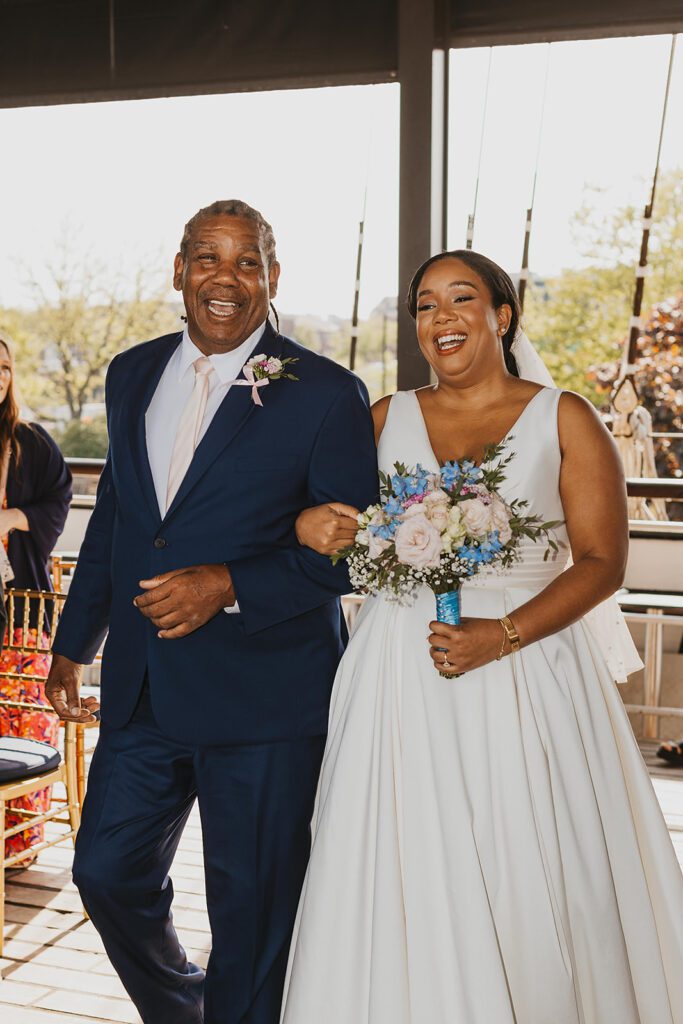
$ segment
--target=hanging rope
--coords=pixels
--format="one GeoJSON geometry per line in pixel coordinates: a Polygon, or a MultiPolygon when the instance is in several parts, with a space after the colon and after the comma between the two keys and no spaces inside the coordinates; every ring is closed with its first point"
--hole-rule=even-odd
{"type": "Polygon", "coordinates": [[[359,332],[359,298],[360,294],[362,262],[369,178],[372,159],[373,137],[372,125],[376,119],[371,115],[368,119],[367,152],[366,158],[365,179],[361,219],[359,225],[359,229],[354,290],[353,308],[351,322],[349,361],[349,368],[354,372],[356,367],[359,332]]]}
{"type": "Polygon", "coordinates": [[[550,66],[551,44],[547,43],[546,64],[542,97],[541,114],[540,116],[531,200],[526,215],[522,261],[519,278],[518,295],[521,309],[523,310],[527,283],[529,274],[529,254],[532,223],[541,151],[547,99],[550,66]]]}
{"type": "Polygon", "coordinates": [[[677,36],[673,34],[671,45],[660,127],[659,138],[650,198],[645,207],[642,222],[642,234],[639,261],[637,267],[629,334],[625,347],[621,371],[616,388],[619,388],[624,379],[628,377],[632,379],[636,368],[637,346],[642,327],[641,313],[645,279],[648,271],[648,258],[649,242],[664,134],[665,130],[676,48],[677,36]]]}
{"type": "Polygon", "coordinates": [[[489,57],[486,81],[485,96],[482,118],[479,150],[477,170],[473,205],[471,214],[468,216],[466,240],[466,249],[471,250],[473,245],[474,229],[475,225],[478,196],[482,162],[490,87],[492,65],[493,47],[489,47],[489,57]]]}
{"type": "Polygon", "coordinates": [[[362,257],[363,252],[365,221],[367,200],[367,184],[366,184],[364,196],[362,217],[359,226],[359,232],[353,307],[351,326],[351,339],[350,344],[349,367],[353,372],[355,370],[359,329],[359,299],[361,279],[362,257]]]}

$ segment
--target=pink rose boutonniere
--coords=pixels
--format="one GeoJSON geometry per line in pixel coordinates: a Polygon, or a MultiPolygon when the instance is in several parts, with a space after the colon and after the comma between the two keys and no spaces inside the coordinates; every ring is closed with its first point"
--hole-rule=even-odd
{"type": "Polygon", "coordinates": [[[299,360],[293,357],[282,359],[276,357],[259,354],[248,360],[243,369],[244,379],[239,379],[233,382],[234,384],[252,387],[252,399],[255,404],[262,407],[263,403],[259,394],[259,390],[274,381],[285,379],[293,381],[300,380],[286,369],[289,365],[299,360]]]}

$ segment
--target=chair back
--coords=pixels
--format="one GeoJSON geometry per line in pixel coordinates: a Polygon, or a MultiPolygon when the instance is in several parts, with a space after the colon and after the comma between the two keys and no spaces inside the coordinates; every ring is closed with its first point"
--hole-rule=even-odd
{"type": "Polygon", "coordinates": [[[55,591],[60,592],[66,592],[75,568],[77,564],[77,554],[73,553],[68,553],[58,554],[56,553],[51,556],[50,563],[50,572],[55,591]]]}
{"type": "MultiPolygon", "coordinates": [[[[0,690],[3,679],[24,682],[33,682],[46,679],[46,673],[35,664],[35,656],[45,656],[51,653],[60,615],[66,598],[64,594],[11,588],[6,591],[7,626],[1,650],[20,656],[9,659],[14,668],[4,669],[0,663],[0,690]],[[29,664],[24,664],[24,657],[29,664]]],[[[5,699],[0,692],[0,707],[12,708],[25,711],[36,710],[53,714],[50,706],[24,700],[5,699]]]]}

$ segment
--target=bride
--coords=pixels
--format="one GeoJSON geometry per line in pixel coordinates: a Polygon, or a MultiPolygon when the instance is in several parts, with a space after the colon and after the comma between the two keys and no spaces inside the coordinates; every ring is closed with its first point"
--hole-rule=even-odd
{"type": "MultiPolygon", "coordinates": [[[[383,399],[373,409],[380,467],[386,473],[398,461],[435,470],[448,459],[482,458],[485,447],[504,438],[513,453],[502,495],[529,501],[528,513],[559,521],[560,556],[545,562],[543,545],[525,542],[521,561],[504,573],[483,573],[462,587],[463,626],[436,624],[434,595],[424,587],[410,607],[375,597],[367,599],[335,681],[327,742],[313,825],[314,843],[293,937],[281,1024],[676,1024],[683,1022],[683,881],[669,836],[613,679],[619,638],[616,605],[603,606],[597,631],[592,610],[622,583],[628,543],[625,487],[618,455],[596,413],[583,398],[518,377],[513,344],[520,311],[511,280],[496,264],[476,253],[460,250],[431,258],[415,273],[408,299],[421,351],[436,375],[437,385],[383,399]]],[[[355,509],[324,505],[303,513],[296,527],[301,542],[327,555],[353,540],[355,509]]]]}

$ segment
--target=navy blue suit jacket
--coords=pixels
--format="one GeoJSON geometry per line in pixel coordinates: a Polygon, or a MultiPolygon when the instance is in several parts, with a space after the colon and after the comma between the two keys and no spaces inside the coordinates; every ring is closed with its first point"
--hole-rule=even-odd
{"type": "Polygon", "coordinates": [[[352,373],[267,328],[257,348],[268,355],[299,359],[291,368],[299,381],[280,380],[261,390],[263,408],[254,405],[249,387],[230,388],[217,412],[165,517],[159,513],[146,447],[145,414],[167,362],[183,336],[165,336],[122,353],[113,360],[107,376],[106,396],[110,449],[53,650],[81,664],[92,661],[108,629],[102,667],[102,721],[117,728],[129,721],[147,673],[156,720],[169,736],[196,745],[266,742],[323,734],[326,730],[330,689],[347,638],[338,596],[350,590],[346,568],[297,544],[293,526],[300,509],[334,499],[364,507],[376,499],[378,471],[366,387],[352,373]],[[208,563],[228,563],[241,613],[220,613],[184,639],[161,640],[154,626],[132,605],[141,580],[177,568],[208,563]]]}

